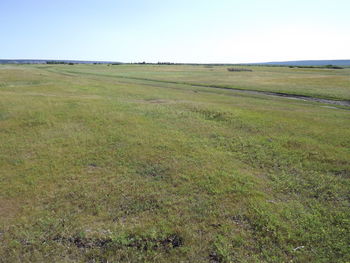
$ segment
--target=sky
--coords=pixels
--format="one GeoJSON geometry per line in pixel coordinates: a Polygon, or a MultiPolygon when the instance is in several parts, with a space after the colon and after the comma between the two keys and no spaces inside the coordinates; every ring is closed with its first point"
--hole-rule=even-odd
{"type": "Polygon", "coordinates": [[[218,63],[242,63],[276,61],[301,60],[350,59],[350,0],[138,0],[0,0],[0,59],[60,59],[135,62],[218,63]]]}

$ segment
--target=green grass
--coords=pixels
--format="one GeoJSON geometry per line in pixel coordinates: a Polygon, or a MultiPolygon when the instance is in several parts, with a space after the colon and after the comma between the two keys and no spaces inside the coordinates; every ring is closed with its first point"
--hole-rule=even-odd
{"type": "Polygon", "coordinates": [[[269,262],[349,262],[350,222],[349,204],[350,146],[350,112],[345,109],[323,108],[322,104],[258,95],[240,94],[231,91],[171,83],[179,82],[238,86],[244,88],[289,92],[341,99],[349,99],[349,70],[298,69],[280,68],[254,68],[253,72],[227,72],[225,67],[172,66],[40,65],[9,65],[0,67],[0,251],[1,262],[269,262]]]}
{"type": "Polygon", "coordinates": [[[108,67],[104,65],[96,66],[89,66],[83,65],[69,68],[65,67],[57,68],[51,70],[73,74],[78,73],[82,75],[109,76],[120,79],[143,80],[151,80],[163,83],[171,82],[175,83],[222,87],[260,91],[279,92],[283,93],[310,96],[321,98],[340,99],[350,100],[350,68],[346,68],[341,70],[335,69],[319,69],[276,67],[250,67],[254,72],[231,72],[227,71],[228,66],[170,66],[148,65],[144,66],[136,65],[121,65],[108,67]]]}

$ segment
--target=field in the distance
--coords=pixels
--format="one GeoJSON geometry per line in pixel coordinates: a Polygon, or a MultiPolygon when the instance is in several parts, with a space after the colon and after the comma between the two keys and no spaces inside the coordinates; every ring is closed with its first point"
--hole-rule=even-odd
{"type": "Polygon", "coordinates": [[[350,69],[339,70],[321,69],[296,69],[272,67],[253,67],[253,72],[228,72],[225,67],[195,66],[105,65],[0,65],[0,262],[349,262],[350,224],[349,199],[350,153],[350,112],[346,107],[335,109],[322,104],[263,95],[238,93],[230,90],[191,86],[184,84],[211,85],[244,89],[280,92],[343,100],[350,100],[350,69]]]}
{"type": "Polygon", "coordinates": [[[350,68],[341,69],[303,68],[275,67],[252,67],[236,66],[232,68],[247,68],[253,70],[253,72],[230,72],[226,70],[232,66],[181,66],[177,65],[173,66],[145,65],[116,65],[109,67],[102,65],[93,67],[84,65],[71,68],[60,68],[59,71],[69,73],[79,73],[83,76],[85,75],[110,76],[116,78],[124,78],[135,80],[151,80],[162,83],[169,83],[187,84],[242,89],[261,91],[277,92],[325,98],[344,100],[350,100],[350,68]]]}

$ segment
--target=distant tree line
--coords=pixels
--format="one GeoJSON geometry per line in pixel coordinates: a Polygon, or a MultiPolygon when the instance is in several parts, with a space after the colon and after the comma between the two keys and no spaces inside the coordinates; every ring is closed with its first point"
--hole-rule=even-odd
{"type": "Polygon", "coordinates": [[[239,68],[227,68],[228,71],[233,72],[252,72],[252,70],[251,69],[239,68]]]}
{"type": "Polygon", "coordinates": [[[75,64],[71,62],[59,61],[46,61],[46,64],[62,64],[73,65],[75,64]]]}
{"type": "Polygon", "coordinates": [[[152,63],[146,63],[144,60],[143,62],[139,62],[131,63],[132,64],[143,64],[141,65],[150,64],[154,64],[152,63]]]}
{"type": "Polygon", "coordinates": [[[313,68],[328,69],[344,69],[344,67],[337,66],[331,65],[326,65],[324,66],[289,66],[289,68],[313,68]]]}

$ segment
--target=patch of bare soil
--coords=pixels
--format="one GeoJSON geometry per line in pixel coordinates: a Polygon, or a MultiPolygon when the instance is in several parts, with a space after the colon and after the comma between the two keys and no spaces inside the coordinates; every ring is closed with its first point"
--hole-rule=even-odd
{"type": "Polygon", "coordinates": [[[138,249],[143,250],[159,250],[157,249],[167,250],[172,249],[183,246],[183,239],[176,234],[172,234],[166,237],[157,239],[155,238],[150,238],[142,237],[144,238],[132,237],[133,236],[128,237],[128,242],[119,242],[114,240],[110,238],[95,238],[71,237],[67,237],[57,236],[52,240],[58,242],[65,244],[72,244],[79,248],[84,249],[100,248],[103,249],[111,248],[116,249],[120,249],[124,247],[129,247],[138,249]]]}

